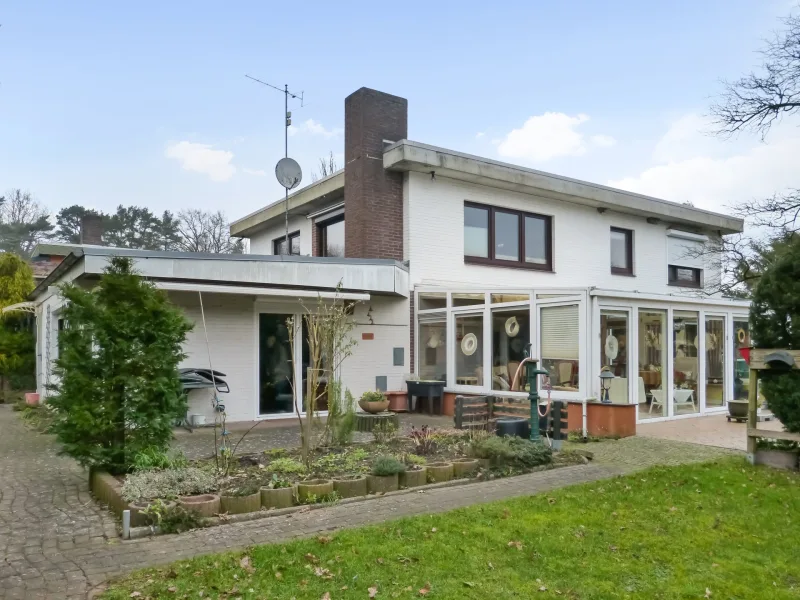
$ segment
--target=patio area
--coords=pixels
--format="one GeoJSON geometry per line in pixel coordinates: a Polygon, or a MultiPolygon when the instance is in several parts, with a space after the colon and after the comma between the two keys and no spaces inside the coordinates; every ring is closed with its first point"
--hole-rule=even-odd
{"type": "MultiPolygon", "coordinates": [[[[637,425],[637,436],[692,443],[730,449],[745,452],[747,443],[746,433],[747,423],[728,422],[725,413],[694,418],[641,424],[637,425]]],[[[774,419],[758,423],[758,428],[774,431],[783,431],[781,423],[774,419]]]]}

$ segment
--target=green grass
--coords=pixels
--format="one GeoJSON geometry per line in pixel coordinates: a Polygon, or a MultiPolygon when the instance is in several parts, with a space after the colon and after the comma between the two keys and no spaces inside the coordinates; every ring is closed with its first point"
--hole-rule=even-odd
{"type": "MultiPolygon", "coordinates": [[[[126,599],[138,591],[142,598],[272,598],[321,599],[327,591],[332,599],[369,598],[369,588],[377,588],[376,598],[568,598],[572,599],[653,598],[771,599],[800,598],[800,475],[752,467],[737,457],[713,463],[651,469],[631,476],[561,489],[551,493],[402,520],[281,545],[258,546],[243,553],[221,554],[178,563],[162,569],[141,571],[113,585],[102,598],[126,599]]],[[[355,504],[351,510],[369,510],[368,504],[355,504]]]]}

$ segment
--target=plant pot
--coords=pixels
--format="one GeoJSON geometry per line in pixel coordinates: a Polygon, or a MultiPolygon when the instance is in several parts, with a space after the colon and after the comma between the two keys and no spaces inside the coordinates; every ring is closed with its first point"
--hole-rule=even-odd
{"type": "Polygon", "coordinates": [[[745,400],[728,400],[728,413],[731,418],[738,419],[748,419],[749,401],[745,400]]]}
{"type": "Polygon", "coordinates": [[[303,503],[312,495],[318,499],[333,492],[333,483],[331,480],[319,479],[313,479],[297,483],[297,497],[299,502],[303,503]]]}
{"type": "Polygon", "coordinates": [[[398,474],[385,476],[367,475],[367,486],[369,493],[376,494],[399,490],[399,479],[398,474]]]}
{"type": "Polygon", "coordinates": [[[456,459],[452,461],[454,477],[457,478],[470,477],[476,472],[479,466],[479,462],[477,459],[467,458],[462,458],[460,459],[456,459]]]}
{"type": "Polygon", "coordinates": [[[449,462],[438,462],[434,463],[430,463],[426,465],[427,477],[428,482],[432,483],[450,481],[453,477],[453,464],[449,462]]]}
{"type": "Polygon", "coordinates": [[[28,392],[24,394],[26,404],[31,406],[35,406],[39,405],[40,401],[40,395],[37,393],[28,392]]]}
{"type": "Polygon", "coordinates": [[[206,416],[202,414],[191,414],[190,417],[190,421],[193,427],[200,427],[205,425],[206,421],[206,416]]]}
{"type": "Polygon", "coordinates": [[[341,498],[347,498],[363,496],[367,495],[367,480],[366,476],[359,476],[352,478],[337,478],[333,479],[333,488],[341,498]]]}
{"type": "Polygon", "coordinates": [[[261,506],[268,509],[273,508],[285,508],[293,506],[296,493],[294,487],[280,488],[272,488],[262,487],[260,491],[261,502],[261,506]]]}
{"type": "Polygon", "coordinates": [[[230,514],[228,515],[250,513],[259,511],[261,507],[261,496],[260,491],[249,495],[241,496],[232,496],[220,495],[220,513],[230,514]]]}
{"type": "Polygon", "coordinates": [[[181,496],[178,500],[178,505],[187,510],[192,511],[203,517],[212,517],[220,512],[220,496],[212,494],[201,494],[203,495],[181,496]]]}
{"type": "Polygon", "coordinates": [[[389,392],[384,392],[389,402],[388,410],[392,412],[408,412],[408,399],[406,391],[391,391],[389,392]]]}
{"type": "MultiPolygon", "coordinates": [[[[158,524],[153,522],[152,522],[150,517],[142,513],[142,511],[152,504],[153,501],[142,502],[139,501],[135,502],[131,502],[128,506],[128,508],[131,512],[131,519],[130,523],[131,527],[141,527],[158,524]]],[[[172,501],[164,502],[164,510],[171,510],[176,506],[176,502],[172,501]]]]}
{"type": "Polygon", "coordinates": [[[427,470],[425,466],[419,466],[412,469],[408,469],[404,472],[399,474],[399,485],[404,488],[415,487],[423,485],[427,482],[427,470]]]}
{"type": "Polygon", "coordinates": [[[794,450],[777,450],[757,449],[755,455],[754,463],[780,469],[796,470],[798,467],[798,451],[794,450]]]}
{"type": "Polygon", "coordinates": [[[369,413],[374,414],[380,413],[386,411],[389,406],[389,399],[381,401],[373,402],[368,402],[363,400],[359,400],[358,403],[362,410],[369,413]]]}

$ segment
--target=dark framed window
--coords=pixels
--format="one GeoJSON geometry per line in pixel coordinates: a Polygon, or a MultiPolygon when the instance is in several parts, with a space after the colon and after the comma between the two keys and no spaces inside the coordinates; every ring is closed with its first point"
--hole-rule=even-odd
{"type": "Polygon", "coordinates": [[[681,287],[702,288],[702,269],[690,267],[686,267],[673,265],[668,265],[668,284],[681,287]]]}
{"type": "Polygon", "coordinates": [[[480,204],[465,202],[464,209],[464,259],[466,263],[520,267],[548,271],[552,271],[552,217],[480,204]]]}
{"type": "Polygon", "coordinates": [[[317,223],[318,241],[317,255],[329,257],[344,257],[345,253],[345,218],[343,214],[330,219],[317,223]]]}
{"type": "Polygon", "coordinates": [[[610,258],[611,274],[628,275],[632,276],[634,274],[633,265],[633,230],[611,227],[610,233],[611,251],[610,258]]]}
{"type": "MultiPolygon", "coordinates": [[[[286,250],[286,236],[282,236],[273,240],[273,255],[284,255],[289,254],[286,250]]],[[[298,231],[289,234],[289,239],[291,251],[290,255],[300,255],[300,232],[298,231]]]]}

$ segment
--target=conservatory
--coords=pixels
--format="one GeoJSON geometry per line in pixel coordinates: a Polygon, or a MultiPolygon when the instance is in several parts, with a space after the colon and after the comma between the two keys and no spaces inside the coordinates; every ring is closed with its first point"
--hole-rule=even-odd
{"type": "Polygon", "coordinates": [[[614,403],[636,403],[638,422],[692,417],[725,410],[728,400],[748,398],[748,374],[738,349],[750,345],[747,301],[674,295],[644,294],[594,288],[477,290],[419,286],[415,291],[414,371],[420,378],[446,381],[446,391],[464,394],[485,394],[525,398],[526,393],[512,390],[513,377],[530,343],[532,355],[548,373],[552,399],[575,400],[600,397],[600,370],[606,366],[616,376],[610,381],[609,398],[614,403]]]}

